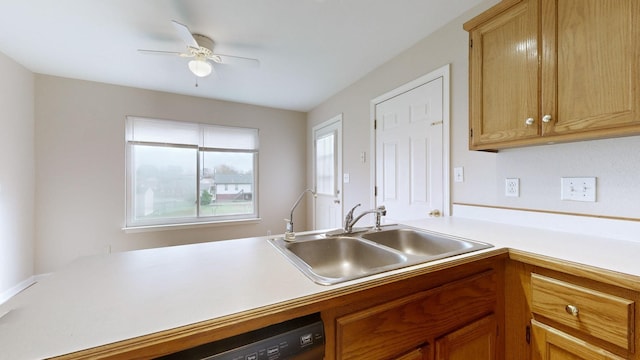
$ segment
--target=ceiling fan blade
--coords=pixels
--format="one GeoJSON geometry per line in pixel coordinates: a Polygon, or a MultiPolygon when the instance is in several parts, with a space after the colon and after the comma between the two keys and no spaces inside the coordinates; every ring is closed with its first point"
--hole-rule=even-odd
{"type": "Polygon", "coordinates": [[[250,58],[235,56],[220,54],[213,54],[208,58],[219,64],[249,67],[259,67],[260,63],[258,59],[250,58]]]}
{"type": "Polygon", "coordinates": [[[145,54],[162,55],[173,55],[183,57],[193,57],[193,55],[184,53],[169,51],[148,50],[144,49],[138,49],[138,51],[145,54]]]}
{"type": "Polygon", "coordinates": [[[172,22],[179,35],[182,39],[187,45],[187,46],[195,48],[199,48],[199,45],[193,36],[191,32],[187,26],[178,22],[174,20],[172,20],[172,22]]]}

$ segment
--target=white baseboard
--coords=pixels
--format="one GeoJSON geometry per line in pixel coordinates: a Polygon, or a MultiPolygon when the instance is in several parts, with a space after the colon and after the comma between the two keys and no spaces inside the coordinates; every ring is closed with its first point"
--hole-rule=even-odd
{"type": "Polygon", "coordinates": [[[453,216],[513,225],[540,228],[548,230],[575,233],[593,236],[640,242],[640,222],[584,216],[508,209],[479,206],[453,204],[453,216]]]}
{"type": "Polygon", "coordinates": [[[50,275],[51,274],[43,274],[32,276],[28,278],[9,289],[5,291],[0,293],[0,305],[7,301],[11,298],[34,284],[50,275]]]}

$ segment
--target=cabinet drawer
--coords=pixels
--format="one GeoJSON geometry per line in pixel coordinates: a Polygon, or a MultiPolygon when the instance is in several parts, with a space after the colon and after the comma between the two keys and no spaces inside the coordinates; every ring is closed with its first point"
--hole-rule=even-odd
{"type": "Polygon", "coordinates": [[[633,351],[634,301],[591,289],[537,274],[531,274],[532,300],[532,312],[582,332],[614,344],[628,350],[633,351]]]}
{"type": "Polygon", "coordinates": [[[351,359],[387,359],[424,345],[427,339],[447,333],[495,310],[497,294],[497,286],[496,273],[490,269],[489,271],[422,292],[341,317],[336,320],[337,336],[337,358],[342,360],[351,359]]]}

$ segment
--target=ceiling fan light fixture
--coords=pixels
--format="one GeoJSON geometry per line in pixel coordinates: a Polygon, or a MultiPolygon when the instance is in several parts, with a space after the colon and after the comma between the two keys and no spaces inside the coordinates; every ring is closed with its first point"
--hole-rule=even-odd
{"type": "Polygon", "coordinates": [[[209,76],[212,72],[213,68],[211,64],[206,60],[201,58],[197,58],[189,61],[188,66],[191,72],[195,75],[199,77],[204,77],[209,76]]]}

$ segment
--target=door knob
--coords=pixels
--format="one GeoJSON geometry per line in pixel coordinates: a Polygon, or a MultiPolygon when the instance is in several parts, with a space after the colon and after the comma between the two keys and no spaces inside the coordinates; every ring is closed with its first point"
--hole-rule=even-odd
{"type": "Polygon", "coordinates": [[[439,217],[441,216],[441,212],[437,209],[436,209],[429,212],[429,216],[432,217],[439,217]]]}
{"type": "Polygon", "coordinates": [[[337,199],[335,200],[334,201],[335,204],[340,204],[340,200],[337,199]]]}

